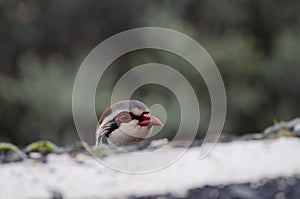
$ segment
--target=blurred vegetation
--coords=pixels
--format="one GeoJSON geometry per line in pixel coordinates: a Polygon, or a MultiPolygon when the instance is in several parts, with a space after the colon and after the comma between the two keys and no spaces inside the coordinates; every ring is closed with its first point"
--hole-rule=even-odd
{"type": "MultiPolygon", "coordinates": [[[[76,73],[85,56],[98,44],[110,36],[128,29],[146,26],[156,26],[170,28],[185,33],[198,41],[205,48],[215,61],[223,77],[228,97],[228,112],[224,131],[228,133],[244,133],[260,131],[275,120],[288,120],[299,116],[300,86],[300,2],[295,0],[282,1],[276,0],[272,1],[246,0],[239,1],[193,0],[181,1],[177,0],[169,1],[113,1],[105,0],[101,1],[57,0],[48,1],[26,0],[0,0],[0,141],[7,141],[23,146],[37,139],[47,139],[59,144],[67,144],[79,139],[74,126],[72,116],[72,88],[76,73]]],[[[171,53],[152,50],[146,50],[129,53],[121,57],[112,64],[99,84],[96,99],[98,116],[109,105],[111,92],[114,84],[122,74],[134,66],[150,62],[162,63],[176,68],[190,81],[197,93],[200,102],[201,118],[199,137],[203,135],[210,117],[210,102],[205,84],[196,83],[202,78],[194,72],[191,66],[179,57],[171,53]]],[[[173,137],[172,131],[177,128],[180,115],[177,101],[174,95],[165,88],[154,85],[147,85],[137,91],[133,96],[149,104],[163,104],[168,112],[167,124],[160,136],[173,137]]]]}

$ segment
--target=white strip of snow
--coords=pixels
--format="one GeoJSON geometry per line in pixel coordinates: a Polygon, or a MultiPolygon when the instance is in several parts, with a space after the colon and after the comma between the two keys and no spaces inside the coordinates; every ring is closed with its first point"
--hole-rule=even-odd
{"type": "MultiPolygon", "coordinates": [[[[212,153],[206,158],[202,160],[199,159],[200,149],[196,147],[189,149],[180,159],[170,166],[166,168],[156,172],[145,174],[129,174],[118,172],[104,166],[90,156],[80,155],[75,159],[66,154],[62,155],[49,155],[47,164],[36,162],[32,160],[28,160],[18,163],[12,163],[0,165],[0,198],[51,198],[51,191],[61,192],[65,198],[100,198],[125,197],[131,195],[141,195],[169,193],[183,195],[189,189],[199,187],[206,185],[219,185],[233,183],[254,182],[262,179],[289,176],[296,176],[300,175],[300,160],[299,156],[300,148],[300,139],[294,138],[281,138],[276,140],[254,141],[239,141],[217,144],[212,153]]],[[[129,154],[118,154],[107,157],[109,161],[113,161],[121,162],[125,164],[132,161],[132,156],[129,154]]],[[[184,150],[180,148],[171,148],[163,153],[158,153],[157,160],[165,158],[178,150],[184,150]]],[[[140,165],[132,164],[128,164],[137,167],[140,165]]]]}

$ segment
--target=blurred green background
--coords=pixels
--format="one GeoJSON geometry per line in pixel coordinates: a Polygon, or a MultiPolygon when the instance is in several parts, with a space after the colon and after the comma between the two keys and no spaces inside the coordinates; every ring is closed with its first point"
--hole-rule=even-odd
{"type": "MultiPolygon", "coordinates": [[[[250,0],[234,1],[199,0],[139,1],[116,1],[104,0],[100,1],[58,0],[45,1],[29,0],[0,0],[0,141],[8,141],[18,145],[25,145],[37,139],[47,139],[59,144],[69,144],[79,139],[74,126],[72,115],[72,91],[75,75],[82,61],[92,49],[102,41],[115,34],[128,29],[146,26],[154,26],[170,28],[184,33],[198,41],[208,52],[216,63],[222,75],[227,92],[228,108],[224,132],[238,134],[257,132],[272,124],[274,119],[287,120],[299,116],[300,86],[300,2],[295,0],[281,1],[277,0],[269,1],[250,0]]],[[[190,81],[197,93],[200,102],[201,118],[198,139],[204,134],[210,118],[210,103],[207,89],[200,76],[196,75],[191,66],[179,57],[171,53],[149,49],[129,53],[121,57],[112,64],[99,84],[96,99],[98,117],[110,102],[110,95],[114,84],[123,73],[137,65],[152,62],[162,63],[173,67],[182,73],[190,81]]],[[[180,112],[176,98],[168,89],[155,85],[147,85],[136,91],[133,97],[141,100],[150,105],[159,103],[165,106],[168,114],[168,120],[163,130],[157,137],[172,137],[178,126],[180,112]]]]}

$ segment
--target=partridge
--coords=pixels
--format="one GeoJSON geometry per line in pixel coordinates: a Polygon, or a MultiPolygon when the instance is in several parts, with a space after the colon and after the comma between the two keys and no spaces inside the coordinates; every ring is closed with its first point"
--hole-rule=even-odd
{"type": "Polygon", "coordinates": [[[113,146],[123,146],[130,145],[138,143],[142,141],[152,132],[153,126],[163,126],[162,122],[156,117],[150,114],[149,109],[145,104],[137,100],[125,100],[114,104],[105,110],[101,116],[98,123],[96,131],[96,145],[107,144],[112,147],[113,146]]]}

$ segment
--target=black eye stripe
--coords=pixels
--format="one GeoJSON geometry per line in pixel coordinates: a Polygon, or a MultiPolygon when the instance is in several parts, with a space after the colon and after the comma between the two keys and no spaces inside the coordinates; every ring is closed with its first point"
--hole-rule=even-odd
{"type": "MultiPolygon", "coordinates": [[[[119,128],[119,123],[118,125],[116,121],[114,120],[117,116],[112,120],[111,120],[105,124],[103,128],[106,130],[105,135],[107,137],[109,137],[112,132],[118,128],[119,128]]],[[[132,112],[126,112],[124,113],[129,113],[133,120],[134,119],[135,119],[139,121],[143,121],[143,114],[149,114],[149,112],[144,112],[139,116],[134,115],[132,112]]],[[[122,112],[117,115],[119,115],[125,112],[122,112]]]]}
{"type": "Polygon", "coordinates": [[[133,120],[134,119],[135,119],[139,121],[143,121],[143,115],[145,114],[149,114],[149,112],[144,112],[139,116],[134,115],[131,111],[130,114],[133,120]]]}

